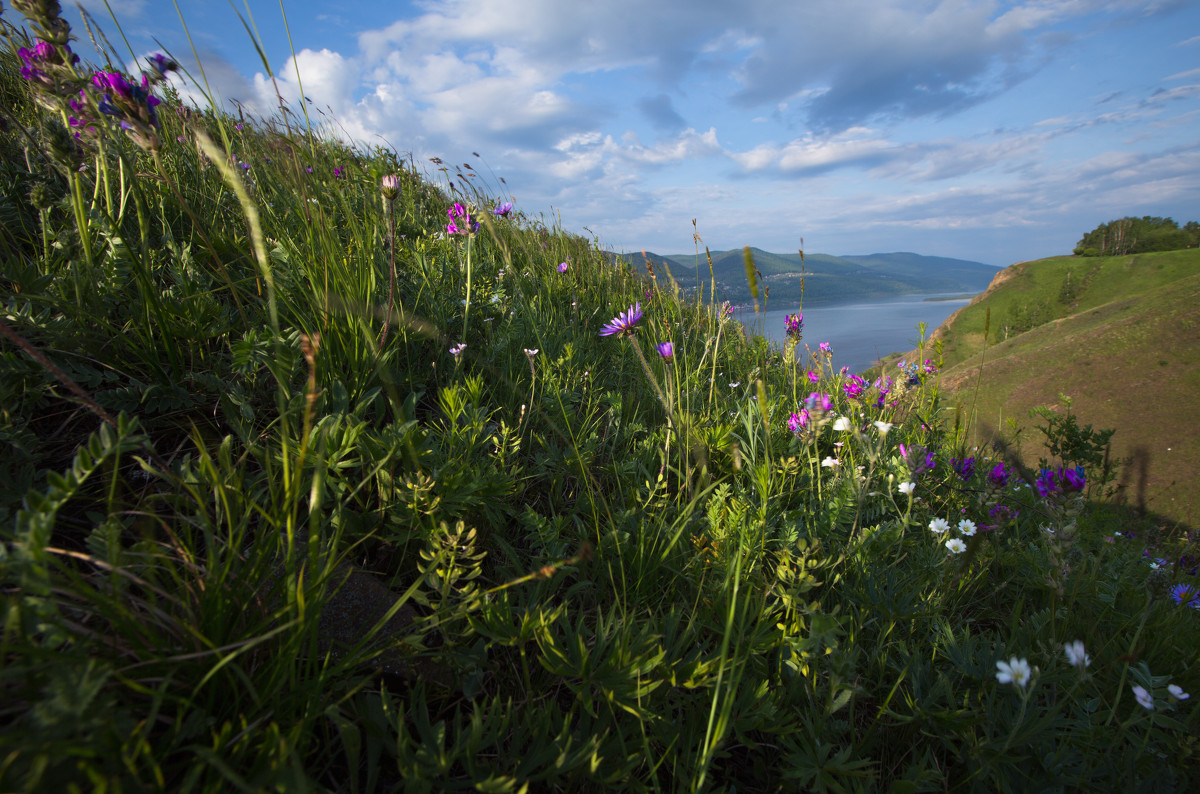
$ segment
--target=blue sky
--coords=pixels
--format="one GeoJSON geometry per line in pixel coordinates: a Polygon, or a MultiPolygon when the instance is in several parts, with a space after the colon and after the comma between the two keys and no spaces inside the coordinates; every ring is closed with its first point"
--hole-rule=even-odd
{"type": "MultiPolygon", "coordinates": [[[[262,114],[275,107],[274,88],[233,7],[252,18],[282,94],[295,100],[299,80],[314,106],[339,121],[334,134],[412,154],[432,178],[441,176],[427,158],[475,164],[527,214],[553,219],[618,251],[692,252],[694,228],[713,251],[749,245],[775,251],[843,254],[901,251],[965,258],[997,265],[1070,252],[1082,233],[1115,217],[1152,214],[1200,221],[1200,2],[1190,0],[1029,0],[1020,3],[961,0],[451,0],[436,2],[284,0],[287,28],[278,2],[178,2],[213,91],[262,114]]],[[[175,8],[169,3],[120,0],[111,3],[136,54],[156,52],[156,39],[195,74],[195,61],[175,8]]],[[[86,0],[114,43],[120,41],[99,0],[86,0]]]]}

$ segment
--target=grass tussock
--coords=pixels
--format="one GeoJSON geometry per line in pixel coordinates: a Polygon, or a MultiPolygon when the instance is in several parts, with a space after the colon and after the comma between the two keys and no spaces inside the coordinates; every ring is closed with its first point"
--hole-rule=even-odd
{"type": "Polygon", "coordinates": [[[1121,536],[1098,500],[1116,473],[1094,457],[1099,438],[1074,426],[1055,429],[1044,470],[1029,470],[1003,449],[969,449],[930,364],[871,381],[833,370],[825,353],[804,354],[799,321],[783,353],[743,334],[719,305],[682,299],[671,278],[632,271],[583,239],[523,214],[470,164],[422,167],[390,150],[349,148],[287,115],[255,120],[184,106],[160,84],[71,61],[53,4],[22,2],[38,39],[6,26],[10,47],[1,57],[0,480],[0,584],[2,588],[0,789],[62,791],[690,790],[1191,790],[1200,778],[1195,650],[1200,618],[1195,539],[1184,535],[1121,536]]]}

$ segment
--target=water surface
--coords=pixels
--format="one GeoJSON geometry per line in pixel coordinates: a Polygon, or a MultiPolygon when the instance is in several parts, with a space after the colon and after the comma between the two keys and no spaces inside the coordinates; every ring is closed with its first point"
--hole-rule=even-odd
{"type": "MultiPolygon", "coordinates": [[[[946,295],[911,295],[878,300],[805,307],[803,342],[815,351],[819,342],[830,342],[833,354],[833,362],[836,367],[848,366],[851,372],[860,372],[874,365],[880,356],[916,349],[918,337],[917,323],[925,322],[927,336],[957,309],[967,305],[969,298],[934,300],[946,295]]],[[[749,333],[760,333],[776,345],[782,345],[785,338],[785,316],[798,310],[794,308],[761,312],[756,316],[752,308],[735,311],[734,318],[743,323],[749,333]]]]}

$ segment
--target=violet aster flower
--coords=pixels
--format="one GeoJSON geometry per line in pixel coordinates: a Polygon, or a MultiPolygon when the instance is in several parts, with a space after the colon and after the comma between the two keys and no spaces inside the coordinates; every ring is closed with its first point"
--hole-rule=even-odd
{"type": "Polygon", "coordinates": [[[558,265],[557,270],[560,273],[564,273],[568,271],[569,267],[568,263],[564,261],[558,265]]]}
{"type": "Polygon", "coordinates": [[[1196,609],[1200,609],[1200,594],[1194,586],[1187,584],[1177,584],[1170,590],[1170,594],[1175,603],[1188,606],[1196,609]]]}
{"type": "Polygon", "coordinates": [[[500,217],[507,217],[513,212],[513,204],[510,202],[505,202],[496,206],[493,210],[493,215],[500,217]]]}
{"type": "Polygon", "coordinates": [[[629,307],[628,311],[619,314],[609,323],[603,326],[600,333],[601,336],[622,335],[632,335],[634,327],[642,316],[640,301],[629,307]]]}
{"type": "Polygon", "coordinates": [[[662,358],[668,360],[673,357],[673,343],[669,341],[658,344],[656,348],[662,358]]]}

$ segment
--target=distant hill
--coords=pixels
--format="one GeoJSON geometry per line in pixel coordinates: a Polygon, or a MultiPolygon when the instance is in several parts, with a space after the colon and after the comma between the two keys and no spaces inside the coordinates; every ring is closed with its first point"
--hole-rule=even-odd
{"type": "MultiPolygon", "coordinates": [[[[1200,249],[1109,257],[1058,257],[1016,264],[998,273],[986,291],[946,320],[932,335],[931,344],[941,341],[944,360],[941,387],[972,418],[981,442],[998,428],[1005,437],[1019,436],[1035,464],[1041,436],[1028,412],[1036,406],[1056,406],[1065,394],[1081,424],[1114,429],[1113,453],[1134,460],[1125,472],[1125,500],[1191,527],[1200,524],[1200,327],[1200,249]]],[[[929,350],[904,356],[932,356],[929,350]]]]}
{"type": "MultiPolygon", "coordinates": [[[[818,304],[910,294],[945,293],[975,294],[985,289],[997,272],[996,267],[977,262],[909,253],[887,253],[847,256],[812,254],[778,254],[751,247],[751,253],[756,270],[761,274],[760,299],[769,286],[769,303],[818,304]]],[[[712,272],[704,254],[667,255],[638,253],[621,257],[638,268],[644,268],[646,256],[657,266],[665,263],[680,286],[689,291],[702,286],[708,296],[711,283],[715,278],[718,299],[743,304],[751,299],[742,249],[711,252],[712,272]]]]}

